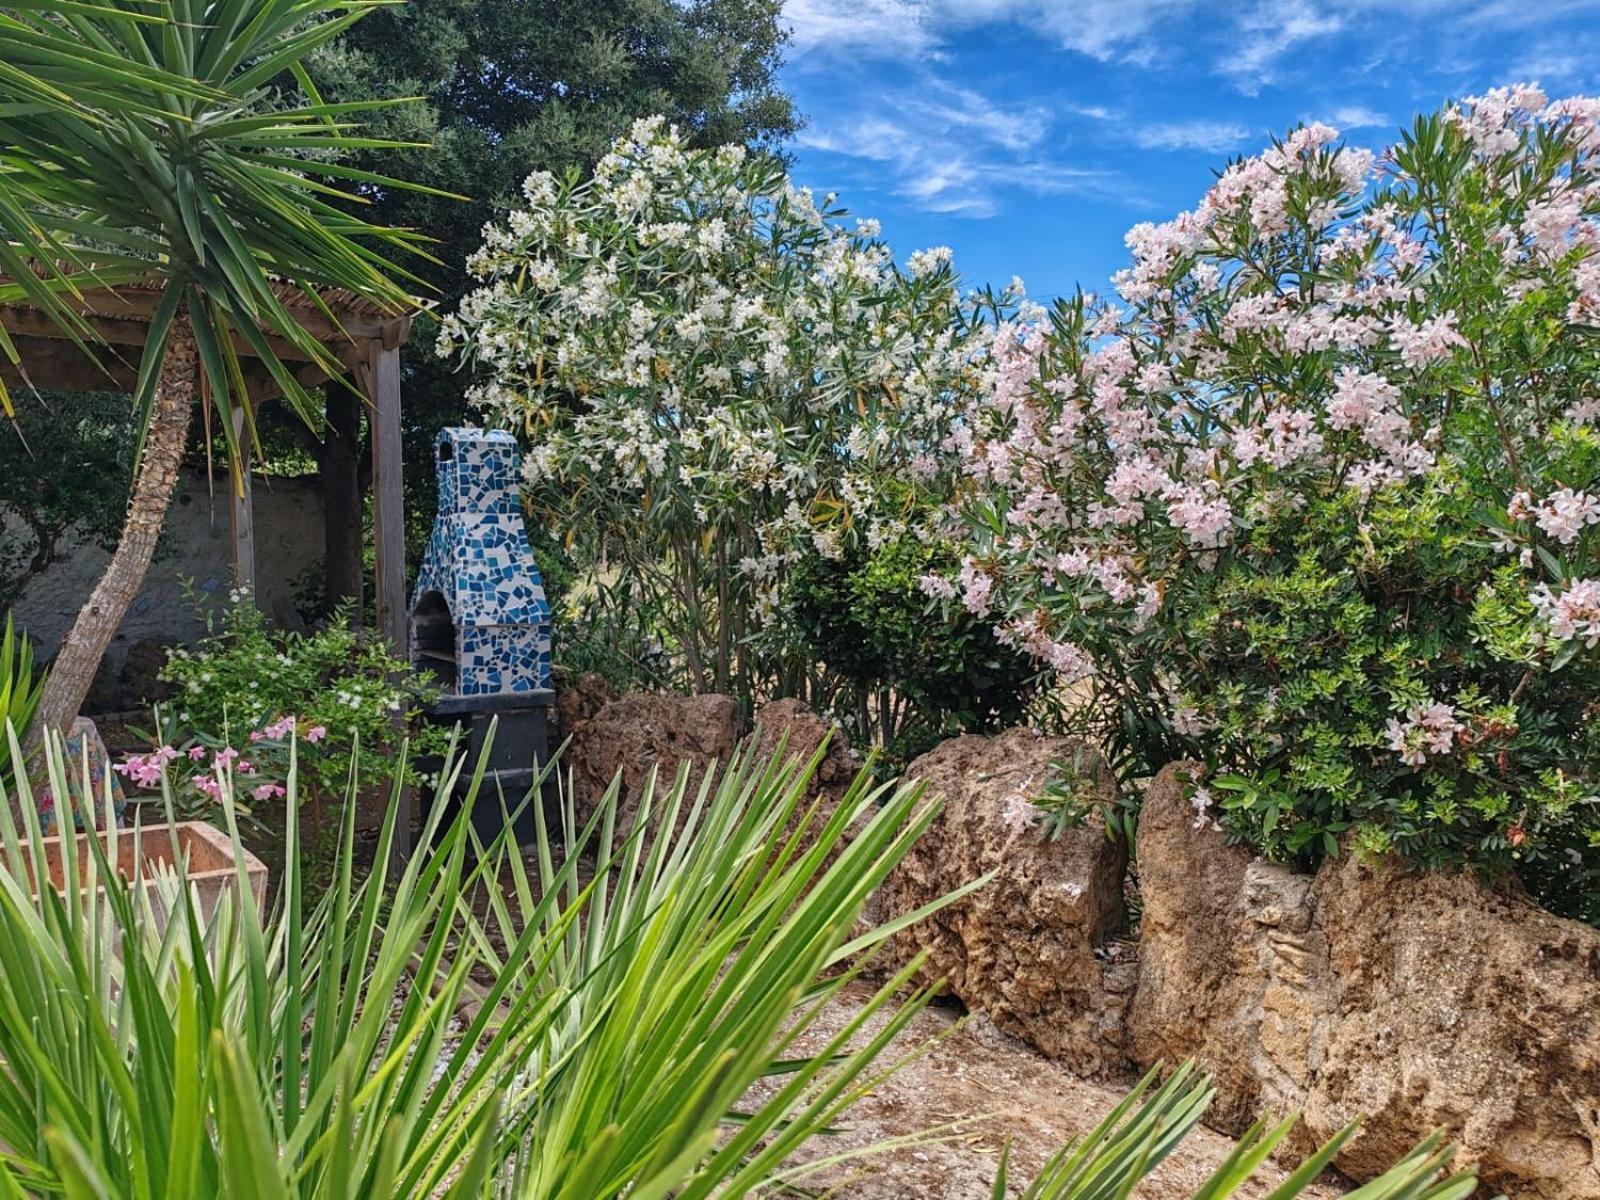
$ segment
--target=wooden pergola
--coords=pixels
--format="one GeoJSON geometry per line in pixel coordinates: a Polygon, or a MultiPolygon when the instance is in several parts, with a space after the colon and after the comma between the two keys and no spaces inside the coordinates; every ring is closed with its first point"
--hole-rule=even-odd
{"type": "MultiPolygon", "coordinates": [[[[410,315],[397,318],[349,292],[325,291],[319,297],[334,320],[302,293],[283,285],[278,294],[304,327],[333,353],[361,395],[342,385],[326,387],[327,432],[315,456],[323,496],[329,596],[360,600],[363,580],[361,544],[362,494],[358,456],[361,396],[366,399],[370,429],[377,628],[403,658],[407,651],[402,472],[400,348],[409,333],[410,315]]],[[[11,336],[22,358],[20,371],[0,354],[0,372],[8,382],[45,389],[133,391],[151,316],[162,293],[158,284],[85,291],[76,306],[101,339],[88,356],[51,319],[24,302],[0,304],[0,324],[11,336]]],[[[248,447],[240,437],[244,452],[232,471],[232,562],[238,584],[255,586],[254,528],[248,447]]],[[[251,403],[259,405],[281,396],[283,391],[247,341],[236,342],[251,403]]],[[[274,351],[306,388],[329,382],[330,373],[284,339],[269,338],[274,351]]]]}

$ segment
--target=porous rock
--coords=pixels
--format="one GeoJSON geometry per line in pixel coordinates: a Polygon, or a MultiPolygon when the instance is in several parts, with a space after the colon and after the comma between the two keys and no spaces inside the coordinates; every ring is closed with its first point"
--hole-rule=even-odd
{"type": "Polygon", "coordinates": [[[579,814],[584,817],[592,813],[612,781],[620,775],[618,826],[620,833],[632,830],[640,799],[653,771],[656,776],[656,797],[665,797],[681,768],[687,769],[691,788],[698,785],[710,765],[725,766],[737,748],[739,733],[738,706],[730,696],[711,694],[688,696],[675,694],[633,693],[604,705],[572,733],[565,760],[579,814]]]}
{"type": "Polygon", "coordinates": [[[924,781],[930,795],[944,798],[940,815],[880,888],[880,919],[894,919],[995,871],[987,885],[895,936],[894,954],[901,962],[925,949],[924,980],[944,979],[950,991],[969,1008],[1083,1075],[1103,1074],[1124,1066],[1121,1038],[1122,993],[1109,988],[1095,949],[1125,921],[1122,889],[1127,853],[1121,841],[1109,837],[1097,816],[1053,836],[1034,804],[1053,784],[1071,778],[1107,801],[1115,796],[1115,785],[1101,759],[1075,740],[1044,737],[1015,728],[996,737],[968,735],[945,742],[909,765],[907,778],[924,781]]]}
{"type": "Polygon", "coordinates": [[[1196,1057],[1213,1073],[1220,1094],[1207,1120],[1235,1133],[1265,1110],[1302,1109],[1305,1120],[1290,1149],[1301,1152],[1359,1116],[1363,1128],[1335,1160],[1340,1169],[1357,1180],[1374,1177],[1436,1127],[1445,1127],[1491,1189],[1540,1200],[1598,1200],[1600,1181],[1600,930],[1544,912],[1512,883],[1489,884],[1468,873],[1414,869],[1391,861],[1369,862],[1349,853],[1326,861],[1315,876],[1297,875],[1232,846],[1188,800],[1191,763],[1165,769],[1150,788],[1141,815],[1137,846],[1143,902],[1138,985],[1128,1018],[1132,1055],[1142,1066],[1196,1057]]]}

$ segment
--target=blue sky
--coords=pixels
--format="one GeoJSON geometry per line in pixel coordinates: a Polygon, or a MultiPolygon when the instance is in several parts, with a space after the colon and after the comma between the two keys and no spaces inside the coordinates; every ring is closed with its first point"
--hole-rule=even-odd
{"type": "Polygon", "coordinates": [[[921,246],[950,245],[967,280],[1000,284],[1020,274],[1036,298],[1100,287],[1125,260],[1123,232],[1140,220],[1162,220],[1194,204],[1230,154],[1258,151],[1272,134],[1304,120],[1326,120],[1359,144],[1382,147],[1401,124],[1447,99],[1522,80],[1542,83],[1552,96],[1600,90],[1600,0],[1033,0],[785,0],[793,36],[783,77],[809,122],[793,145],[796,178],[820,191],[835,190],[853,213],[878,218],[899,257],[921,246]]]}

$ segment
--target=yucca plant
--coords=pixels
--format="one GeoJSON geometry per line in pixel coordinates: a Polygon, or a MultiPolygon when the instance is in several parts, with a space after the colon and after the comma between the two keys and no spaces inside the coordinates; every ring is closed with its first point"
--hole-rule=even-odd
{"type": "MultiPolygon", "coordinates": [[[[1149,1176],[1200,1122],[1215,1093],[1208,1079],[1191,1063],[1186,1063],[1161,1082],[1161,1069],[1152,1070],[1096,1128],[1063,1146],[1020,1193],[1017,1200],[1124,1200],[1149,1176]]],[[[1382,1176],[1349,1193],[1346,1200],[1467,1200],[1478,1184],[1473,1172],[1447,1174],[1453,1151],[1438,1132],[1420,1144],[1382,1176]]],[[[1245,1132],[1229,1156],[1199,1188],[1187,1194],[1190,1200],[1228,1200],[1251,1180],[1297,1124],[1296,1115],[1274,1122],[1260,1121],[1245,1132]]],[[[1337,1133],[1266,1194],[1266,1200],[1294,1200],[1329,1167],[1341,1146],[1357,1131],[1354,1122],[1337,1133]]],[[[993,1191],[993,1200],[1010,1200],[1009,1144],[1001,1156],[993,1191]]]]}
{"type": "MultiPolygon", "coordinates": [[[[9,726],[24,732],[28,729],[41,694],[42,681],[35,678],[31,645],[27,637],[15,633],[12,616],[8,613],[0,640],[0,729],[9,726]]],[[[0,742],[0,779],[3,779],[11,761],[10,746],[0,742]]]]}
{"type": "MultiPolygon", "coordinates": [[[[383,0],[5,0],[0,9],[5,64],[0,82],[0,302],[29,301],[86,347],[97,335],[75,302],[85,292],[135,283],[156,290],[130,414],[141,432],[131,502],[112,560],[63,642],[39,709],[38,727],[62,730],[74,717],[107,645],[145,575],[171,497],[196,401],[208,400],[232,454],[255,422],[239,359],[244,348],[267,367],[290,410],[314,425],[320,417],[291,360],[306,359],[337,378],[345,373],[335,346],[323,345],[285,294],[305,300],[322,319],[334,320],[318,290],[343,289],[396,316],[414,305],[405,285],[415,278],[389,256],[419,246],[418,233],[373,225],[351,214],[362,188],[408,186],[343,164],[339,152],[392,145],[352,134],[350,121],[381,102],[323,103],[301,64],[383,0]]],[[[0,332],[0,349],[16,361],[16,347],[0,332]]]]}
{"type": "MultiPolygon", "coordinates": [[[[451,823],[430,819],[429,849],[390,875],[391,814],[364,880],[356,868],[353,805],[347,810],[334,884],[312,899],[300,873],[292,771],[285,876],[270,916],[227,895],[209,913],[186,882],[182,859],[121,882],[108,867],[138,830],[85,834],[86,854],[62,856],[60,888],[51,885],[28,779],[19,779],[24,828],[0,818],[0,1193],[8,1196],[289,1198],[512,1197],[534,1200],[685,1200],[794,1192],[835,1154],[795,1166],[794,1150],[831,1129],[884,1074],[885,1050],[929,997],[913,990],[875,1031],[869,1028],[918,969],[911,963],[834,1034],[800,1054],[824,1004],[858,975],[850,963],[939,904],[852,939],[862,904],[934,815],[918,787],[870,786],[866,771],[831,813],[804,804],[817,763],[767,761],[748,751],[694,789],[682,773],[669,785],[647,784],[632,833],[618,840],[616,785],[581,828],[568,804],[553,823],[540,818],[530,864],[506,845],[476,846],[466,805],[451,823]]],[[[1161,1088],[1148,1079],[1100,1129],[1062,1150],[1024,1194],[1030,1200],[1123,1199],[1199,1119],[1211,1092],[1187,1067],[1161,1088]]],[[[1431,1143],[1359,1195],[1365,1200],[1461,1200],[1472,1181],[1435,1182],[1448,1156],[1431,1143]]],[[[1260,1163],[1287,1127],[1253,1130],[1199,1200],[1221,1200],[1260,1163]]],[[[43,757],[50,787],[63,790],[68,767],[54,738],[43,757]]],[[[1327,1147],[1273,1197],[1292,1197],[1332,1155],[1327,1147]]],[[[223,778],[223,817],[239,847],[229,780],[223,778]]],[[[451,793],[463,767],[453,756],[436,801],[451,793]]],[[[994,1195],[1008,1195],[1004,1160],[994,1195]]]]}
{"type": "MultiPolygon", "coordinates": [[[[345,819],[334,885],[311,899],[300,876],[293,772],[281,895],[269,917],[227,899],[208,915],[176,872],[119,885],[108,868],[128,830],[91,835],[85,867],[67,854],[61,891],[48,886],[29,780],[19,780],[22,829],[0,813],[7,869],[0,869],[0,1194],[102,1197],[289,1197],[502,1196],[562,1198],[736,1196],[780,1178],[791,1148],[827,1127],[873,1079],[877,1054],[928,997],[916,991],[883,1031],[850,1045],[866,1016],[814,1054],[793,1054],[823,1001],[853,976],[841,963],[891,931],[848,941],[861,903],[932,817],[917,788],[856,788],[826,820],[800,805],[816,764],[772,764],[747,753],[697,791],[683,775],[643,799],[666,815],[613,844],[618,792],[613,788],[590,823],[542,822],[531,870],[505,846],[473,847],[467,817],[427,829],[434,848],[389,874],[390,816],[365,879],[356,870],[353,816],[345,819]],[[785,1081],[768,1100],[739,1107],[752,1083],[777,1072],[785,1081]]],[[[59,790],[68,767],[54,738],[45,757],[49,785],[59,790]]],[[[867,1013],[882,1009],[910,977],[910,967],[878,992],[867,1013]]],[[[440,786],[443,797],[462,768],[457,760],[440,786]]]]}

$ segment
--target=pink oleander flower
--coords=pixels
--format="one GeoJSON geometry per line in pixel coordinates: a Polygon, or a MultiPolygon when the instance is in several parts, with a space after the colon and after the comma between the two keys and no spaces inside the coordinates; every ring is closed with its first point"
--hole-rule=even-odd
{"type": "Polygon", "coordinates": [[[1465,724],[1458,720],[1454,706],[1436,702],[1425,706],[1416,705],[1407,710],[1405,722],[1392,717],[1387,721],[1386,730],[1390,748],[1409,766],[1423,766],[1429,755],[1445,755],[1452,750],[1459,734],[1466,730],[1465,724]]]}
{"type": "Polygon", "coordinates": [[[1600,579],[1586,578],[1574,581],[1558,594],[1552,592],[1548,585],[1539,585],[1532,597],[1536,611],[1549,630],[1550,635],[1559,641],[1582,641],[1586,647],[1591,649],[1600,644],[1600,579]]]}
{"type": "Polygon", "coordinates": [[[207,755],[207,751],[205,747],[196,744],[188,749],[187,756],[191,762],[198,762],[204,760],[207,755]]]}
{"type": "Polygon", "coordinates": [[[296,727],[296,718],[291,715],[281,716],[277,721],[266,725],[262,731],[265,737],[277,740],[281,740],[292,735],[296,727]]]}
{"type": "Polygon", "coordinates": [[[158,751],[147,755],[128,755],[112,768],[142,788],[149,789],[160,788],[164,778],[163,764],[169,760],[160,758],[158,751]]]}
{"type": "Polygon", "coordinates": [[[1391,337],[1406,366],[1417,369],[1448,357],[1454,348],[1467,346],[1466,339],[1456,330],[1454,312],[1447,312],[1438,316],[1426,319],[1416,326],[1404,320],[1396,322],[1391,331],[1391,337]]]}
{"type": "Polygon", "coordinates": [[[1565,545],[1571,544],[1587,526],[1600,521],[1600,502],[1587,493],[1564,487],[1555,490],[1534,512],[1535,523],[1548,536],[1565,545]]]}
{"type": "Polygon", "coordinates": [[[215,753],[213,760],[215,765],[220,768],[226,766],[240,757],[239,751],[231,747],[225,747],[215,753]]]}
{"type": "Polygon", "coordinates": [[[273,798],[286,796],[286,790],[281,786],[276,784],[268,783],[253,788],[251,795],[258,801],[265,801],[273,798]]]}
{"type": "Polygon", "coordinates": [[[304,738],[306,742],[313,744],[320,742],[327,736],[327,729],[321,725],[314,725],[305,732],[304,738]]]}

